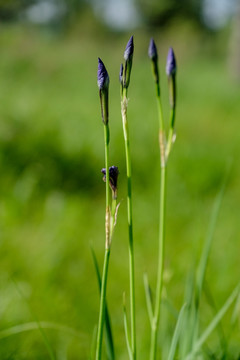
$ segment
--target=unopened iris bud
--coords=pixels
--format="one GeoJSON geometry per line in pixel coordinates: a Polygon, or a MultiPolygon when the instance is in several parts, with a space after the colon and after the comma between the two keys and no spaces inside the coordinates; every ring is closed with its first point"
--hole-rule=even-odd
{"type": "Polygon", "coordinates": [[[169,98],[170,106],[173,108],[177,107],[176,106],[176,73],[177,69],[176,60],[174,52],[172,48],[169,48],[169,50],[167,58],[166,69],[166,73],[168,77],[169,87],[169,98]]]}
{"type": "MultiPolygon", "coordinates": [[[[113,192],[113,196],[115,200],[117,197],[117,183],[119,172],[118,167],[116,166],[113,166],[109,167],[109,184],[113,192]]],[[[106,181],[106,170],[104,167],[101,171],[104,175],[103,180],[106,181]]]]}
{"type": "Polygon", "coordinates": [[[148,51],[148,55],[151,60],[153,60],[153,61],[158,59],[158,57],[156,45],[153,38],[151,38],[150,41],[148,51]]]}
{"type": "Polygon", "coordinates": [[[152,37],[149,44],[148,53],[148,55],[152,63],[152,68],[155,81],[157,83],[159,82],[159,78],[158,63],[158,57],[156,45],[152,37]]]}
{"type": "Polygon", "coordinates": [[[133,55],[134,49],[133,37],[132,35],[128,42],[125,50],[124,55],[125,62],[124,69],[123,86],[124,88],[128,88],[130,80],[130,76],[131,72],[133,55]]]}
{"type": "Polygon", "coordinates": [[[175,55],[173,50],[170,46],[167,57],[166,70],[166,74],[169,76],[171,76],[176,73],[176,68],[177,70],[175,55]]]}
{"type": "Polygon", "coordinates": [[[100,100],[101,106],[101,111],[103,123],[106,125],[108,122],[108,98],[109,80],[109,76],[107,71],[101,59],[99,57],[98,59],[98,66],[97,81],[99,89],[100,100]]]}

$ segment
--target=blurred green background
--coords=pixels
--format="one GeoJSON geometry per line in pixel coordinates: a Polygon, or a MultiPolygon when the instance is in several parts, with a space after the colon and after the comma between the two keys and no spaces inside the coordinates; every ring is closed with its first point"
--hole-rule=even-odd
{"type": "MultiPolygon", "coordinates": [[[[118,198],[121,202],[116,230],[112,247],[108,288],[108,300],[116,346],[117,359],[127,359],[123,325],[122,296],[124,291],[128,302],[128,266],[125,159],[121,120],[118,75],[125,47],[130,35],[134,34],[135,50],[129,96],[129,121],[131,141],[133,184],[138,349],[141,359],[147,358],[150,335],[150,326],[148,321],[143,288],[143,273],[148,272],[151,285],[155,287],[157,258],[159,178],[158,125],[154,85],[147,53],[149,39],[153,36],[158,47],[165,119],[169,116],[167,80],[165,74],[165,61],[169,45],[175,49],[178,66],[177,82],[178,96],[176,127],[177,137],[169,163],[168,177],[167,208],[165,296],[178,311],[183,301],[187,278],[198,260],[215,197],[220,188],[228,167],[232,166],[216,230],[207,273],[207,284],[219,309],[239,280],[240,226],[239,222],[240,140],[240,76],[239,5],[237,1],[160,1],[154,0],[57,1],[1,0],[0,6],[0,245],[0,359],[48,359],[48,354],[39,330],[25,332],[7,337],[1,331],[13,326],[38,320],[56,323],[75,329],[78,333],[74,335],[62,330],[47,329],[46,334],[58,360],[88,358],[94,329],[98,319],[99,295],[90,249],[91,244],[102,267],[104,247],[105,188],[100,170],[104,165],[104,142],[96,75],[97,71],[97,57],[102,57],[110,76],[110,129],[111,133],[110,154],[111,163],[120,167],[118,198]]],[[[162,326],[170,335],[173,330],[175,319],[165,307],[162,326]]],[[[202,307],[202,330],[214,315],[204,297],[202,307]]],[[[240,337],[238,328],[229,344],[234,359],[238,357],[240,337]]],[[[209,348],[218,349],[218,338],[214,334],[208,343],[209,348]]],[[[228,333],[231,313],[224,320],[224,330],[228,333]]]]}

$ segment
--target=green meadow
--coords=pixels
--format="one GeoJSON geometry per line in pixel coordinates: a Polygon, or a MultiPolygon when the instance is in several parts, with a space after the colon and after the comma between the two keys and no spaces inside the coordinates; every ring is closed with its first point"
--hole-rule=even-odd
{"type": "MultiPolygon", "coordinates": [[[[54,34],[29,27],[2,26],[0,33],[0,281],[0,359],[48,359],[48,345],[53,349],[57,360],[89,358],[93,334],[98,320],[99,292],[90,247],[94,248],[101,269],[104,251],[105,186],[102,180],[101,170],[104,166],[104,141],[97,82],[97,58],[101,57],[110,75],[110,164],[119,167],[118,199],[120,203],[117,225],[112,244],[107,293],[107,299],[111,317],[117,359],[127,359],[123,322],[122,296],[125,291],[129,311],[128,249],[125,158],[120,106],[119,69],[126,43],[131,34],[122,35],[102,31],[97,35],[96,29],[80,27],[67,34],[54,34]]],[[[159,204],[159,160],[157,107],[150,63],[147,54],[149,39],[153,35],[159,50],[160,74],[165,120],[169,117],[167,78],[165,74],[165,63],[169,45],[173,46],[177,59],[177,93],[176,140],[170,157],[167,178],[166,250],[161,328],[159,344],[168,344],[176,322],[176,313],[181,309],[188,280],[197,264],[207,231],[214,202],[228,171],[229,175],[214,235],[206,275],[205,289],[200,306],[200,334],[224,303],[239,281],[240,225],[239,221],[240,183],[240,84],[229,73],[227,34],[203,35],[191,28],[180,26],[163,33],[136,31],[134,35],[135,49],[130,87],[128,112],[131,142],[133,194],[133,226],[135,250],[137,330],[137,346],[139,358],[146,359],[149,351],[150,333],[142,275],[147,272],[151,286],[155,290],[157,259],[159,204]]],[[[240,337],[239,324],[231,331],[232,306],[221,322],[221,327],[210,336],[205,348],[219,354],[221,336],[228,339],[229,359],[238,359],[240,337]]]]}

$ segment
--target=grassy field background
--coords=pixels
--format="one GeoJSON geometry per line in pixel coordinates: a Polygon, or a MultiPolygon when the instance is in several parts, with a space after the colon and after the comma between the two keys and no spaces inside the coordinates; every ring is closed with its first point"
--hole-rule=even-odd
{"type": "MultiPolygon", "coordinates": [[[[112,246],[108,287],[108,300],[116,343],[117,359],[126,359],[127,355],[123,328],[122,295],[125,290],[128,301],[128,247],[126,212],[126,189],[124,147],[121,122],[118,74],[126,43],[131,34],[121,35],[102,32],[96,36],[94,30],[82,27],[67,35],[56,35],[31,28],[10,26],[1,28],[0,35],[0,289],[0,359],[46,359],[48,355],[39,329],[3,338],[3,329],[27,322],[46,321],[60,324],[77,330],[77,336],[62,330],[46,329],[47,336],[59,360],[88,358],[93,331],[98,319],[99,295],[90,249],[91,243],[101,266],[103,260],[105,191],[100,170],[104,165],[104,144],[96,75],[98,55],[104,61],[110,76],[110,162],[120,168],[118,197],[121,201],[118,222],[112,246]]],[[[137,333],[140,358],[147,358],[150,335],[150,327],[147,316],[142,278],[144,271],[148,273],[151,285],[155,287],[156,259],[158,232],[159,174],[158,141],[158,125],[155,92],[147,51],[150,36],[154,35],[159,51],[164,109],[164,114],[168,120],[167,82],[164,69],[168,46],[174,46],[178,63],[178,101],[176,125],[177,137],[170,160],[168,171],[165,294],[170,303],[178,310],[183,302],[186,281],[198,259],[207,228],[214,199],[220,188],[228,167],[232,166],[216,230],[207,273],[207,284],[219,309],[239,280],[240,226],[239,222],[240,140],[240,85],[229,76],[227,54],[227,34],[202,36],[187,26],[180,26],[163,33],[136,31],[134,60],[129,95],[129,116],[133,173],[134,233],[136,265],[137,333]]],[[[211,319],[214,314],[203,297],[202,307],[202,329],[211,319]]],[[[162,327],[171,333],[176,320],[165,308],[162,327]]],[[[239,351],[239,328],[229,345],[234,358],[239,351]]],[[[231,311],[224,319],[224,331],[228,334],[231,311]]],[[[208,347],[218,348],[217,336],[212,335],[208,347]]]]}

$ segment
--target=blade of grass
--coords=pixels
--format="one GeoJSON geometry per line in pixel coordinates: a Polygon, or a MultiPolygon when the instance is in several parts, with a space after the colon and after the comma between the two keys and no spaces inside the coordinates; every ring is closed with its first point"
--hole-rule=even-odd
{"type": "Polygon", "coordinates": [[[184,330],[181,334],[180,349],[179,348],[180,355],[180,359],[184,359],[187,354],[191,349],[193,338],[193,318],[194,300],[193,302],[194,296],[194,285],[195,287],[194,273],[192,270],[188,275],[188,279],[187,279],[184,298],[184,302],[188,305],[186,305],[186,310],[184,314],[184,318],[183,320],[184,326],[184,330]]]}
{"type": "Polygon", "coordinates": [[[180,336],[182,330],[184,317],[187,304],[183,304],[183,305],[179,313],[178,319],[176,325],[173,336],[169,353],[168,358],[168,360],[174,360],[174,358],[176,351],[177,346],[180,336]]]}
{"type": "Polygon", "coordinates": [[[92,336],[92,338],[90,350],[90,360],[94,360],[96,351],[96,347],[97,335],[97,324],[94,328],[92,336]]]}
{"type": "Polygon", "coordinates": [[[222,202],[229,176],[231,168],[231,166],[229,166],[228,170],[227,170],[221,186],[219,191],[216,196],[213,207],[210,219],[206,236],[204,243],[202,252],[197,271],[196,280],[195,301],[193,305],[193,324],[192,335],[193,333],[192,341],[193,347],[198,337],[199,327],[199,308],[205,276],[211,248],[213,240],[215,230],[222,202]]]}
{"type": "MultiPolygon", "coordinates": [[[[106,302],[105,311],[105,319],[106,339],[106,343],[108,359],[110,360],[114,360],[115,359],[115,355],[113,338],[111,326],[110,316],[109,313],[107,304],[106,302]]],[[[100,272],[96,256],[92,246],[91,247],[91,251],[93,259],[95,269],[98,283],[99,289],[100,293],[101,291],[101,279],[100,272]]]]}
{"type": "MultiPolygon", "coordinates": [[[[219,337],[219,341],[222,353],[225,353],[227,349],[227,339],[225,335],[223,327],[220,321],[217,327],[217,328],[217,329],[219,337]]],[[[205,281],[204,288],[204,293],[208,302],[208,303],[212,309],[214,314],[215,315],[217,311],[217,308],[213,297],[211,291],[210,287],[208,286],[206,282],[205,281]]]]}
{"type": "Polygon", "coordinates": [[[151,289],[149,283],[147,274],[145,273],[143,278],[144,282],[145,293],[146,299],[147,308],[150,322],[152,325],[153,317],[153,307],[152,298],[151,289]]]}
{"type": "Polygon", "coordinates": [[[192,350],[187,356],[185,360],[189,360],[194,356],[204,343],[216,327],[223,317],[232,304],[239,294],[240,287],[240,283],[234,290],[225,303],[222,307],[209,325],[195,344],[192,350]]]}
{"type": "Polygon", "coordinates": [[[12,279],[13,282],[17,291],[20,296],[25,302],[26,303],[28,308],[38,327],[40,333],[41,333],[43,340],[44,343],[48,353],[51,360],[56,360],[54,353],[54,352],[49,341],[45,332],[41,326],[41,324],[38,319],[35,313],[31,307],[28,301],[25,297],[18,285],[14,279],[12,279]]]}
{"type": "Polygon", "coordinates": [[[201,295],[207,265],[209,257],[210,250],[213,239],[217,221],[219,214],[224,194],[229,176],[230,171],[230,167],[226,174],[221,187],[217,195],[213,206],[212,213],[211,215],[206,238],[204,244],[197,272],[197,287],[196,302],[197,306],[198,306],[201,295]]]}
{"type": "Polygon", "coordinates": [[[1,340],[14,335],[21,334],[19,333],[35,330],[39,330],[39,325],[44,329],[47,329],[60,331],[72,336],[75,337],[82,339],[85,339],[85,336],[74,329],[71,328],[64,325],[55,323],[53,322],[39,321],[39,324],[35,322],[30,322],[17,325],[11,327],[0,331],[0,340],[1,340]]]}

